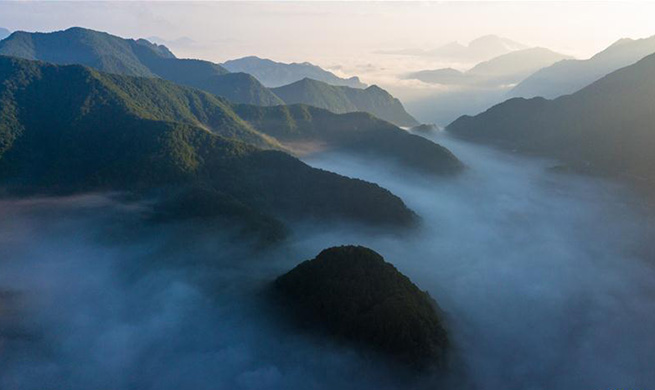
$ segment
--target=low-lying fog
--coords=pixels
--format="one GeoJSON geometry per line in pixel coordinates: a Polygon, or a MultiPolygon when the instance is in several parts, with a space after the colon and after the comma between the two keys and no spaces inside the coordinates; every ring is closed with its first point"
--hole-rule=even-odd
{"type": "Polygon", "coordinates": [[[655,353],[655,282],[651,217],[635,196],[615,183],[552,172],[548,161],[527,159],[460,142],[438,134],[438,139],[468,164],[469,170],[458,178],[429,179],[370,161],[334,154],[307,159],[310,165],[379,183],[401,197],[424,219],[422,229],[399,236],[347,226],[332,227],[298,226],[289,245],[255,255],[228,235],[189,226],[142,228],[138,222],[139,207],[122,203],[114,197],[97,195],[51,200],[2,201],[0,210],[0,389],[389,389],[434,386],[434,378],[409,382],[382,362],[362,358],[349,348],[300,334],[279,320],[263,298],[265,286],[275,277],[328,246],[353,243],[369,246],[383,255],[423,289],[428,290],[448,314],[448,324],[460,362],[447,388],[521,389],[646,388],[655,386],[655,373],[651,368],[655,353]]]}

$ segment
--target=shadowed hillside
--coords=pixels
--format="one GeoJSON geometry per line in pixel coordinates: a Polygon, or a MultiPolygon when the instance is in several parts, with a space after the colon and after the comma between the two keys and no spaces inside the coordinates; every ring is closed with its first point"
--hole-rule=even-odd
{"type": "Polygon", "coordinates": [[[255,128],[291,148],[303,147],[316,148],[320,151],[327,149],[334,149],[355,152],[360,155],[366,154],[392,161],[420,172],[439,175],[449,175],[459,173],[465,166],[449,150],[422,137],[408,133],[387,122],[377,119],[369,114],[357,112],[337,115],[327,111],[304,105],[265,107],[257,107],[237,104],[234,108],[238,115],[255,128]]]}
{"type": "MultiPolygon", "coordinates": [[[[327,219],[342,218],[368,223],[407,226],[415,223],[415,215],[399,198],[374,184],[311,168],[297,159],[279,151],[265,151],[232,138],[217,135],[203,128],[196,118],[202,117],[209,123],[219,124],[217,128],[248,137],[254,134],[227,107],[210,104],[212,96],[183,89],[162,81],[103,74],[81,66],[58,66],[0,56],[0,108],[0,179],[7,190],[13,193],[71,193],[87,191],[129,191],[148,197],[165,188],[164,197],[179,196],[188,203],[189,196],[212,201],[211,212],[227,219],[247,212],[250,217],[277,218],[327,219]],[[150,100],[154,96],[169,97],[176,105],[150,100]]],[[[189,214],[198,214],[197,210],[189,210],[189,214]]]]}
{"type": "Polygon", "coordinates": [[[427,293],[422,291],[405,276],[373,250],[359,246],[341,246],[323,250],[316,258],[302,263],[276,280],[274,285],[278,293],[283,296],[300,324],[312,329],[323,329],[333,336],[383,352],[418,369],[443,364],[448,343],[447,335],[437,312],[437,305],[427,293]]]}
{"type": "Polygon", "coordinates": [[[632,65],[614,72],[572,95],[564,96],[552,101],[541,98],[508,100],[475,117],[464,116],[449,125],[448,131],[463,138],[503,145],[504,147],[556,157],[576,169],[594,173],[620,176],[652,187],[655,182],[655,156],[652,152],[655,140],[655,55],[651,55],[632,65]]]}

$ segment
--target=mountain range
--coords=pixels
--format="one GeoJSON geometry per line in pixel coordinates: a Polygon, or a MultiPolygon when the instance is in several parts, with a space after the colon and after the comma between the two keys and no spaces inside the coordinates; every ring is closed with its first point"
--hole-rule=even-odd
{"type": "Polygon", "coordinates": [[[510,52],[480,63],[476,65],[467,71],[463,72],[450,68],[414,72],[406,76],[407,79],[416,79],[424,82],[448,85],[472,85],[499,86],[517,83],[538,70],[559,61],[571,57],[543,48],[529,48],[510,52]]]}
{"type": "Polygon", "coordinates": [[[43,33],[16,32],[0,43],[0,54],[34,60],[41,60],[57,64],[82,64],[106,72],[133,76],[152,77],[160,77],[180,84],[202,89],[235,102],[263,105],[283,104],[281,100],[250,75],[239,73],[231,73],[219,65],[207,61],[176,58],[165,46],[157,45],[142,39],[137,40],[125,39],[102,32],[75,27],[62,31],[43,33]]]}
{"type": "Polygon", "coordinates": [[[11,33],[8,29],[0,27],[0,40],[4,39],[10,35],[11,33]]]}
{"type": "Polygon", "coordinates": [[[321,152],[329,149],[355,152],[360,155],[383,159],[425,174],[434,175],[451,175],[459,172],[465,167],[448,149],[402,130],[391,124],[364,113],[349,113],[338,115],[328,111],[305,105],[266,107],[259,107],[247,105],[238,105],[233,108],[237,114],[255,128],[264,133],[273,137],[287,148],[299,154],[316,151],[321,152]]]}
{"type": "Polygon", "coordinates": [[[516,50],[477,64],[467,71],[463,72],[450,68],[416,72],[404,77],[410,79],[414,78],[429,83],[439,84],[439,87],[418,98],[407,102],[407,106],[422,122],[432,122],[441,126],[445,126],[463,114],[473,115],[479,113],[488,108],[505,100],[508,89],[542,67],[558,61],[567,56],[542,48],[532,48],[516,50]]]}
{"type": "Polygon", "coordinates": [[[367,112],[399,126],[411,127],[419,124],[411,115],[406,112],[401,102],[383,89],[374,85],[364,89],[353,88],[344,86],[335,86],[312,79],[305,78],[297,82],[271,90],[287,104],[306,104],[326,109],[336,113],[345,113],[358,111],[367,112]]]}
{"type": "Polygon", "coordinates": [[[652,190],[655,186],[655,156],[652,152],[655,144],[655,53],[631,65],[615,71],[575,93],[552,100],[541,98],[524,99],[515,98],[493,107],[480,115],[461,117],[447,127],[448,131],[462,138],[501,145],[506,148],[558,158],[571,169],[597,174],[625,178],[652,190]]]}
{"type": "Polygon", "coordinates": [[[646,56],[655,52],[655,36],[648,38],[634,40],[625,38],[618,41],[589,59],[585,60],[563,60],[538,71],[518,84],[514,89],[509,92],[509,97],[534,97],[539,96],[551,99],[564,95],[573,93],[606,75],[620,68],[633,64],[646,56]]]}
{"type": "Polygon", "coordinates": [[[79,65],[61,66],[0,56],[0,179],[6,192],[21,194],[60,194],[88,191],[127,191],[157,202],[163,214],[184,217],[209,216],[247,224],[247,231],[254,229],[267,239],[280,237],[280,221],[297,218],[348,219],[365,223],[407,226],[415,223],[416,217],[399,198],[377,185],[312,168],[284,152],[258,148],[236,138],[249,138],[254,135],[229,108],[228,102],[203,92],[183,88],[163,80],[104,74],[79,65]]]}
{"type": "Polygon", "coordinates": [[[250,56],[228,61],[220,65],[232,72],[242,72],[250,74],[257,78],[264,85],[271,88],[278,87],[296,82],[306,78],[324,82],[331,85],[340,86],[346,86],[356,88],[365,88],[366,84],[362,83],[358,77],[352,77],[347,79],[338,77],[334,74],[308,62],[298,63],[286,63],[278,62],[253,56],[250,56]]]}
{"type": "MultiPolygon", "coordinates": [[[[4,55],[59,64],[81,64],[106,72],[134,76],[162,78],[179,84],[196,88],[224,97],[233,102],[266,106],[281,105],[289,102],[278,97],[274,91],[264,86],[252,75],[240,72],[232,73],[220,65],[208,61],[193,59],[179,59],[165,46],[155,44],[143,39],[125,39],[102,32],[75,27],[66,30],[49,33],[38,33],[16,32],[0,43],[0,55],[4,55]]],[[[329,89],[312,89],[301,94],[313,98],[305,100],[291,99],[291,102],[305,103],[328,109],[332,107],[350,107],[348,111],[363,111],[378,115],[384,115],[383,119],[402,126],[415,123],[413,118],[405,112],[398,100],[394,98],[386,92],[377,87],[365,93],[352,92],[348,95],[358,94],[357,105],[347,99],[338,104],[324,105],[323,102],[345,97],[333,94],[329,89]],[[315,95],[321,91],[329,95],[324,97],[315,95]]],[[[297,92],[297,87],[306,84],[299,84],[292,89],[297,92]]]]}

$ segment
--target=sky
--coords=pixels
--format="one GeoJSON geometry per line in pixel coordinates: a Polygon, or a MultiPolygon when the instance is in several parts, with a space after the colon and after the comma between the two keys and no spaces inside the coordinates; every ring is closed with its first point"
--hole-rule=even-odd
{"type": "Polygon", "coordinates": [[[125,37],[158,37],[179,56],[201,58],[219,62],[248,55],[255,55],[285,62],[311,62],[331,70],[342,76],[359,76],[366,82],[379,84],[391,88],[399,73],[448,66],[464,69],[473,65],[441,63],[434,59],[384,55],[381,51],[405,49],[430,49],[455,41],[465,44],[478,37],[489,34],[499,35],[531,46],[541,46],[580,58],[587,58],[622,37],[639,38],[655,35],[655,3],[641,2],[330,2],[122,2],[0,1],[0,26],[11,30],[50,31],[79,26],[105,31],[125,37]]]}

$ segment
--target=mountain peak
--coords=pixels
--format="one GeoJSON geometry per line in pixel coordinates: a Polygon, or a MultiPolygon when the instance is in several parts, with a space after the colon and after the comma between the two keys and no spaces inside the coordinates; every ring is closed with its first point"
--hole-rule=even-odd
{"type": "Polygon", "coordinates": [[[226,98],[237,103],[247,103],[261,105],[272,105],[284,103],[252,76],[234,75],[219,65],[208,61],[176,58],[166,46],[156,44],[144,39],[128,39],[80,27],[73,27],[66,30],[47,33],[16,33],[4,40],[0,41],[0,54],[60,64],[78,63],[109,73],[142,77],[159,77],[180,84],[197,88],[226,98]]]}
{"type": "Polygon", "coordinates": [[[610,48],[619,46],[632,42],[634,42],[634,40],[630,38],[625,37],[619,39],[613,43],[607,48],[610,48]]]}
{"type": "Polygon", "coordinates": [[[616,41],[602,51],[596,54],[593,58],[618,55],[629,52],[637,52],[646,53],[640,56],[642,57],[655,51],[655,36],[638,39],[626,38],[622,38],[616,41]]]}
{"type": "Polygon", "coordinates": [[[378,93],[383,93],[387,95],[391,96],[388,92],[377,85],[373,84],[366,88],[367,91],[378,93]]]}
{"type": "Polygon", "coordinates": [[[623,67],[628,66],[655,52],[655,36],[639,39],[621,38],[600,52],[588,59],[582,60],[570,60],[560,61],[536,72],[522,81],[510,92],[509,96],[521,96],[525,97],[542,96],[552,98],[573,93],[608,74],[623,67]]]}
{"type": "Polygon", "coordinates": [[[359,246],[343,246],[325,249],[313,259],[302,263],[274,281],[274,289],[297,316],[300,324],[307,324],[319,329],[326,328],[330,334],[376,349],[416,368],[422,369],[443,363],[448,345],[448,338],[438,311],[436,302],[376,252],[368,248],[359,246]]]}
{"type": "Polygon", "coordinates": [[[367,86],[361,83],[358,78],[342,78],[308,61],[302,62],[285,63],[255,56],[244,57],[227,61],[222,64],[225,68],[233,72],[244,72],[252,74],[254,76],[267,87],[274,88],[294,83],[305,78],[309,78],[330,84],[336,86],[347,86],[357,88],[363,88],[367,86]]]}
{"type": "Polygon", "coordinates": [[[413,126],[419,124],[411,115],[406,112],[400,101],[383,89],[375,85],[370,86],[365,89],[353,88],[345,86],[335,86],[310,78],[306,77],[294,83],[273,89],[273,92],[288,104],[305,104],[323,108],[338,113],[346,113],[358,111],[366,112],[399,126],[413,126]]]}
{"type": "Polygon", "coordinates": [[[166,45],[154,43],[148,40],[143,38],[136,39],[137,44],[144,46],[154,51],[159,55],[166,58],[175,58],[175,56],[166,45]]]}

